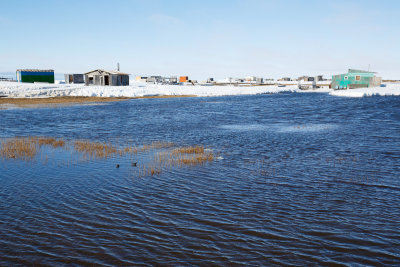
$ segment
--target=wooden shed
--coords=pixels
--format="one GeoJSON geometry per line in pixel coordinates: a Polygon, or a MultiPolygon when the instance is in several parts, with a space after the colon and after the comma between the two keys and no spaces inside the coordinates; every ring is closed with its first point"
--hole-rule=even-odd
{"type": "Polygon", "coordinates": [[[68,84],[80,84],[84,83],[84,74],[65,74],[65,83],[68,84]]]}
{"type": "Polygon", "coordinates": [[[118,71],[110,71],[99,69],[88,72],[86,73],[85,74],[85,84],[88,85],[109,86],[128,86],[129,84],[129,74],[120,72],[118,71]]]}

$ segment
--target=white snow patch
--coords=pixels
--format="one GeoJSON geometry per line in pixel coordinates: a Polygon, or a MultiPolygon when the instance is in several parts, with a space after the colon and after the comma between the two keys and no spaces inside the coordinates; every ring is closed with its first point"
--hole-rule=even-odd
{"type": "Polygon", "coordinates": [[[0,82],[0,95],[6,95],[9,97],[47,97],[70,96],[88,96],[111,97],[132,97],[162,95],[185,95],[208,96],[239,95],[246,95],[268,93],[278,93],[284,91],[294,92],[298,90],[296,86],[279,87],[275,86],[248,86],[244,87],[234,86],[215,86],[187,85],[168,85],[150,84],[142,82],[133,81],[129,86],[86,86],[83,84],[34,84],[10,82],[0,82]]]}
{"type": "Polygon", "coordinates": [[[236,86],[232,85],[222,86],[180,85],[165,85],[153,84],[137,81],[131,81],[129,86],[86,86],[83,84],[39,84],[8,82],[0,82],[0,95],[17,98],[26,98],[70,96],[86,96],[109,97],[138,97],[142,96],[173,95],[219,96],[232,95],[244,95],[265,94],[285,92],[300,92],[304,93],[315,92],[321,93],[328,92],[332,95],[358,97],[374,95],[400,95],[400,83],[389,83],[384,87],[341,90],[334,91],[327,88],[322,88],[314,90],[300,90],[297,85],[288,85],[284,87],[279,87],[275,85],[267,86],[236,86]]]}
{"type": "Polygon", "coordinates": [[[330,92],[330,94],[335,96],[350,97],[354,97],[375,96],[399,96],[400,94],[400,83],[386,83],[382,85],[384,86],[383,87],[361,88],[357,89],[339,90],[335,90],[330,92]]]}

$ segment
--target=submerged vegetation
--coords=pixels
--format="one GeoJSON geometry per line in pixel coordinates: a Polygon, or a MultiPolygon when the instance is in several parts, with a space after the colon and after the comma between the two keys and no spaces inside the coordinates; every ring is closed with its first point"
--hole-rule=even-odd
{"type": "Polygon", "coordinates": [[[0,158],[13,159],[32,160],[36,155],[40,148],[45,145],[50,146],[54,148],[63,147],[65,146],[65,141],[62,139],[51,138],[45,137],[14,137],[16,138],[11,138],[4,141],[0,143],[0,158]]]}
{"type": "Polygon", "coordinates": [[[37,140],[36,139],[30,138],[13,138],[1,143],[0,151],[0,155],[2,158],[11,159],[16,159],[29,160],[33,159],[36,155],[37,151],[37,143],[33,140],[37,140]]]}
{"type": "Polygon", "coordinates": [[[92,159],[107,158],[120,152],[120,151],[115,148],[112,144],[106,143],[95,142],[83,141],[75,141],[73,145],[75,150],[82,153],[83,154],[85,158],[92,159]]]}
{"type": "MultiPolygon", "coordinates": [[[[49,138],[43,137],[39,137],[41,138],[36,138],[37,142],[40,145],[38,146],[49,145],[53,147],[53,148],[64,147],[65,143],[66,142],[62,139],[49,138]]],[[[34,137],[33,139],[35,139],[34,137]]]]}
{"type": "MultiPolygon", "coordinates": [[[[162,173],[162,171],[171,168],[180,168],[186,166],[194,166],[212,162],[215,158],[211,150],[199,145],[191,146],[178,146],[173,143],[167,142],[155,142],[138,146],[120,146],[107,142],[95,142],[87,140],[81,140],[67,141],[61,138],[47,137],[15,137],[2,140],[0,140],[0,159],[7,160],[11,160],[15,159],[27,161],[32,161],[38,158],[38,154],[47,161],[55,150],[64,153],[71,151],[72,157],[85,161],[96,160],[116,159],[130,156],[134,156],[139,159],[140,163],[132,162],[130,167],[134,167],[133,172],[137,173],[139,177],[157,175],[162,173]]],[[[119,163],[116,168],[119,168],[119,163]]]]}
{"type": "Polygon", "coordinates": [[[161,165],[174,166],[179,165],[177,166],[188,165],[196,165],[203,164],[207,162],[210,162],[214,160],[214,154],[210,151],[207,152],[203,146],[191,146],[187,147],[181,147],[175,148],[171,151],[157,153],[157,162],[161,165]]]}

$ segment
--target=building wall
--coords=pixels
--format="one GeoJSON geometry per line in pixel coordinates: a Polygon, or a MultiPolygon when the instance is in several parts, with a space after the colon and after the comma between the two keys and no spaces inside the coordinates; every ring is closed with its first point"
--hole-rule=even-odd
{"type": "Polygon", "coordinates": [[[98,75],[94,75],[90,74],[91,75],[85,75],[85,85],[100,85],[100,80],[98,75]]]}
{"type": "Polygon", "coordinates": [[[99,86],[103,85],[103,76],[99,75],[94,75],[94,85],[101,85],[99,86]]]}
{"type": "Polygon", "coordinates": [[[82,74],[65,74],[65,83],[69,84],[70,83],[79,84],[84,83],[84,75],[82,74]]]}
{"type": "Polygon", "coordinates": [[[39,82],[50,83],[54,83],[54,72],[32,72],[20,71],[22,72],[17,72],[17,76],[18,82],[30,83],[39,82]]]}
{"type": "Polygon", "coordinates": [[[128,86],[129,84],[129,76],[127,75],[109,75],[111,76],[110,81],[111,82],[110,85],[115,86],[128,86]]]}
{"type": "Polygon", "coordinates": [[[129,75],[123,75],[113,74],[115,75],[107,74],[100,75],[97,73],[93,73],[89,74],[86,74],[85,77],[86,81],[85,82],[86,85],[109,86],[128,86],[129,84],[129,75]],[[108,85],[105,84],[107,79],[106,76],[108,77],[108,85]]]}
{"type": "Polygon", "coordinates": [[[370,87],[377,87],[381,85],[382,83],[382,78],[380,77],[372,77],[370,80],[370,87]]]}

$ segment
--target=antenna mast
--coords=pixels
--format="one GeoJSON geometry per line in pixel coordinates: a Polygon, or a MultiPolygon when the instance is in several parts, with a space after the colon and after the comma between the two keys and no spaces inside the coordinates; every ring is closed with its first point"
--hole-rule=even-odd
{"type": "Polygon", "coordinates": [[[117,71],[120,71],[120,65],[121,64],[117,63],[117,71]]]}

